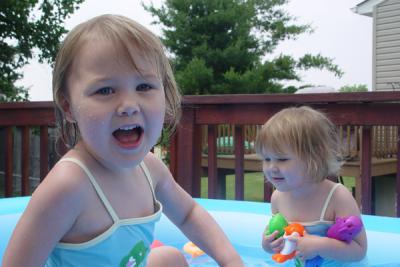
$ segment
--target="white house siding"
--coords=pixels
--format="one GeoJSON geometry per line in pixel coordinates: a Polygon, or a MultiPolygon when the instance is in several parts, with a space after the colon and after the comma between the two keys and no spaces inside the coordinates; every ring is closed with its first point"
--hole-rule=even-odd
{"type": "Polygon", "coordinates": [[[386,0],[375,6],[373,11],[374,23],[374,55],[375,61],[373,73],[374,73],[373,82],[375,86],[374,90],[400,90],[400,0],[386,0]]]}

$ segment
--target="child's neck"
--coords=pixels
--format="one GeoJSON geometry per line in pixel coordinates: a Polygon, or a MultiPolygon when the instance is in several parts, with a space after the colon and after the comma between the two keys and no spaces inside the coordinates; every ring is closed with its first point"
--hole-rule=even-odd
{"type": "Polygon", "coordinates": [[[293,199],[299,200],[303,199],[308,198],[313,195],[316,195],[317,193],[324,184],[324,181],[320,182],[315,182],[311,181],[309,182],[304,184],[303,186],[296,189],[288,192],[289,196],[293,199]]]}
{"type": "Polygon", "coordinates": [[[84,143],[80,141],[75,145],[73,149],[74,153],[76,153],[96,169],[103,173],[107,173],[112,176],[131,176],[133,171],[137,166],[131,169],[125,168],[115,168],[112,166],[110,166],[94,155],[87,149],[84,143]]]}

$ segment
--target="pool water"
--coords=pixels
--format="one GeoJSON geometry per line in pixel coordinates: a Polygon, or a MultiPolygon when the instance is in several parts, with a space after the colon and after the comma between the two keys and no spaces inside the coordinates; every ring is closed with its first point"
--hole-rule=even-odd
{"type": "MultiPolygon", "coordinates": [[[[272,261],[271,256],[267,254],[260,248],[249,247],[241,246],[235,246],[235,248],[239,253],[241,255],[246,267],[259,267],[278,266],[285,267],[290,266],[294,266],[293,261],[289,261],[284,264],[277,264],[272,261]]],[[[184,254],[190,266],[194,266],[198,267],[203,266],[207,267],[208,266],[219,266],[212,258],[207,255],[200,256],[196,258],[192,258],[189,254],[184,254]]]]}
{"type": "MultiPolygon", "coordinates": [[[[281,267],[294,266],[293,262],[290,261],[284,264],[278,264],[273,262],[270,255],[263,251],[260,245],[261,235],[270,217],[270,205],[267,203],[259,203],[255,202],[196,199],[198,203],[208,210],[224,231],[232,243],[244,260],[246,266],[253,267],[279,266],[281,267]]],[[[368,250],[367,255],[370,262],[374,267],[400,267],[400,218],[391,218],[387,217],[363,215],[363,221],[367,231],[368,245],[368,250]]],[[[21,198],[0,199],[0,262],[1,262],[4,251],[13,230],[21,214],[29,201],[28,197],[21,198]]],[[[155,234],[155,238],[165,244],[181,249],[188,240],[169,220],[164,214],[156,225],[155,234]]],[[[209,256],[205,255],[192,259],[190,255],[186,254],[185,256],[191,266],[219,266],[209,256]]]]}
{"type": "MultiPolygon", "coordinates": [[[[241,256],[244,261],[246,266],[252,267],[261,266],[279,266],[281,267],[294,266],[294,261],[289,261],[283,264],[278,264],[272,261],[271,255],[263,251],[260,244],[261,240],[261,235],[270,217],[270,207],[268,203],[261,203],[241,201],[224,201],[218,200],[196,199],[200,204],[208,210],[213,217],[223,229],[241,256]]],[[[377,267],[400,267],[400,218],[393,218],[377,216],[369,216],[363,215],[363,221],[367,231],[368,245],[368,249],[367,256],[372,266],[377,267]]],[[[164,215],[156,226],[155,238],[168,245],[181,249],[188,240],[164,215]]],[[[192,259],[190,255],[186,255],[190,266],[219,266],[207,255],[192,259]]]]}
{"type": "MultiPolygon", "coordinates": [[[[262,249],[258,249],[247,247],[239,246],[235,246],[235,247],[241,256],[244,262],[246,267],[268,267],[272,266],[287,267],[294,267],[294,261],[288,261],[283,264],[279,264],[272,261],[271,256],[263,251],[262,249]]],[[[189,254],[184,254],[190,266],[203,267],[215,267],[219,266],[212,258],[206,255],[201,256],[193,259],[189,254]]],[[[374,264],[370,267],[399,267],[400,263],[384,263],[380,264],[374,264]]]]}

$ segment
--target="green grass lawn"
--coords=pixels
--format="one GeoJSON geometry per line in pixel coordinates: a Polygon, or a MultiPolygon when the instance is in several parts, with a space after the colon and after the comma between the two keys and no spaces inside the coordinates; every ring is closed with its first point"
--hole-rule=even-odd
{"type": "MultiPolygon", "coordinates": [[[[255,201],[262,202],[264,198],[263,199],[264,189],[264,178],[263,173],[259,172],[255,172],[253,173],[245,173],[244,178],[244,199],[250,201],[255,201]]],[[[235,198],[234,194],[235,190],[234,185],[234,174],[230,175],[227,175],[226,180],[226,198],[230,200],[234,200],[235,198]]],[[[201,177],[201,198],[207,198],[208,194],[208,177],[201,177]]],[[[343,181],[345,186],[351,191],[351,188],[355,186],[355,181],[354,177],[343,177],[343,181]]]]}
{"type": "MultiPolygon", "coordinates": [[[[264,175],[260,172],[255,173],[245,173],[244,178],[244,199],[251,201],[263,201],[264,185],[264,175]]],[[[226,176],[226,198],[230,200],[234,200],[235,198],[234,194],[235,190],[234,174],[226,176]]],[[[208,177],[202,177],[201,182],[201,198],[207,198],[208,194],[208,177]]]]}

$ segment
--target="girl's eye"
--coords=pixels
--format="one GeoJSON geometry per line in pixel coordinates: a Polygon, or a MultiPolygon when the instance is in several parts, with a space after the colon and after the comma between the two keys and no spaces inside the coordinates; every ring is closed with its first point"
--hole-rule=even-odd
{"type": "Polygon", "coordinates": [[[141,91],[145,91],[155,88],[149,84],[145,83],[141,84],[138,85],[136,90],[141,91]]]}
{"type": "Polygon", "coordinates": [[[264,159],[266,162],[270,162],[272,160],[270,158],[266,158],[264,159]]]}
{"type": "Polygon", "coordinates": [[[103,88],[102,88],[96,91],[96,94],[105,95],[109,95],[114,93],[114,90],[110,87],[105,87],[103,88]]]}
{"type": "Polygon", "coordinates": [[[285,158],[279,158],[278,161],[283,162],[287,161],[289,159],[285,158]]]}

